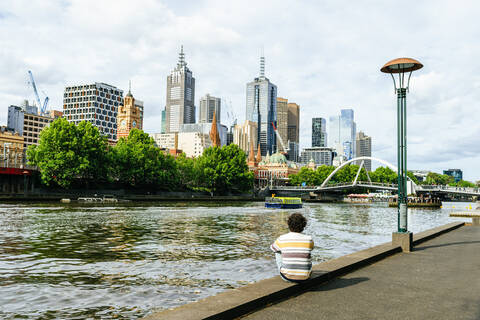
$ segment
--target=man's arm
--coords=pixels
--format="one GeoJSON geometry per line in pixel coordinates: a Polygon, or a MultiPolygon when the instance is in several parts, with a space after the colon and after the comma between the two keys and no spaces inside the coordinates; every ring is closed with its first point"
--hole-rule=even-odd
{"type": "Polygon", "coordinates": [[[279,248],[278,238],[270,247],[273,252],[277,253],[281,253],[280,246],[279,248]]]}

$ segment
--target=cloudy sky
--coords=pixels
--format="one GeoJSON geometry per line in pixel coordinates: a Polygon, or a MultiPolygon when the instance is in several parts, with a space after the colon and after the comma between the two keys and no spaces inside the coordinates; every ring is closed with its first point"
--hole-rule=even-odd
{"type": "MultiPolygon", "coordinates": [[[[105,82],[126,90],[131,78],[133,95],[145,103],[145,131],[151,133],[160,131],[161,109],[165,106],[166,77],[176,64],[180,45],[184,45],[187,62],[196,79],[196,101],[207,93],[223,98],[227,109],[241,122],[245,119],[245,85],[259,73],[259,56],[263,46],[266,58],[266,75],[278,88],[279,95],[301,105],[301,147],[308,147],[311,142],[311,118],[337,115],[343,107],[354,108],[357,127],[373,138],[373,156],[396,163],[396,101],[391,78],[378,70],[382,65],[393,58],[406,56],[416,58],[424,64],[424,68],[413,74],[407,101],[408,113],[408,168],[441,171],[448,168],[461,168],[467,180],[480,180],[480,129],[478,112],[480,97],[480,5],[474,1],[280,1],[232,1],[218,0],[174,1],[113,1],[85,0],[39,1],[3,0],[0,7],[0,98],[1,104],[0,125],[6,124],[8,106],[34,97],[28,82],[27,70],[32,70],[38,87],[51,98],[51,106],[61,109],[63,88],[68,85],[98,82],[105,82]]],[[[222,122],[228,125],[233,121],[223,110],[222,122]]]]}

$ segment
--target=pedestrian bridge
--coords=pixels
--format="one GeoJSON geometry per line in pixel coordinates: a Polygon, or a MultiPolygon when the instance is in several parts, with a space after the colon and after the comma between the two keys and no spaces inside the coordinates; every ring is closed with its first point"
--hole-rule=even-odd
{"type": "MultiPolygon", "coordinates": [[[[315,193],[334,192],[340,192],[345,190],[362,188],[371,190],[382,191],[382,190],[394,192],[398,190],[398,185],[392,183],[372,182],[367,170],[366,173],[368,181],[359,181],[358,179],[365,160],[372,160],[380,163],[390,168],[396,172],[398,171],[396,166],[384,160],[372,157],[364,156],[362,157],[358,157],[345,162],[334,170],[323,182],[320,186],[273,186],[269,189],[272,191],[280,191],[296,193],[302,193],[311,192],[315,193]],[[357,162],[360,161],[361,163],[353,182],[330,184],[328,183],[331,179],[340,169],[353,162],[357,162]]],[[[434,195],[479,196],[480,196],[480,188],[469,188],[434,185],[417,185],[407,177],[407,193],[410,194],[428,193],[434,195]]]]}

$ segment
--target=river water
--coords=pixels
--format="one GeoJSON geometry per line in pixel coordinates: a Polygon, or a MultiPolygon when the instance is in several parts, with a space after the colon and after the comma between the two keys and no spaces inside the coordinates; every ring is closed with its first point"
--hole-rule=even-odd
{"type": "MultiPolygon", "coordinates": [[[[274,258],[268,247],[278,235],[287,232],[286,219],[291,211],[301,212],[307,216],[308,224],[305,232],[312,235],[315,243],[312,260],[317,263],[392,240],[390,235],[397,227],[396,209],[387,207],[386,203],[364,204],[305,204],[303,209],[286,211],[263,208],[263,203],[256,202],[240,203],[189,202],[185,203],[138,203],[110,206],[88,206],[49,204],[0,204],[0,318],[65,319],[105,318],[128,319],[141,317],[152,312],[181,305],[223,291],[277,275],[274,258]]],[[[445,203],[442,209],[409,209],[409,230],[416,232],[459,220],[447,217],[451,210],[465,209],[473,205],[465,203],[445,203]]]]}

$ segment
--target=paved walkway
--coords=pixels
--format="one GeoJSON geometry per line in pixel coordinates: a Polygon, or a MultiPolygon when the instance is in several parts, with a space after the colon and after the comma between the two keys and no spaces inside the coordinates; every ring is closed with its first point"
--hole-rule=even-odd
{"type": "Polygon", "coordinates": [[[480,227],[470,227],[466,226],[450,232],[416,246],[413,253],[400,253],[366,267],[314,288],[298,296],[268,307],[246,316],[241,319],[276,319],[377,319],[480,319],[480,227]]]}

